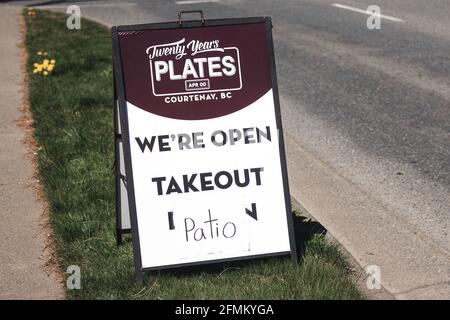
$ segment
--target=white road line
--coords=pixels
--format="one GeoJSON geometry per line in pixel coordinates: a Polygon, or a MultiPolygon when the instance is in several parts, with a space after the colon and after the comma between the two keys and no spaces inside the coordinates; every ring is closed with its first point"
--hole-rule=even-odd
{"type": "Polygon", "coordinates": [[[332,5],[338,8],[349,10],[351,11],[360,13],[373,16],[378,17],[397,22],[405,22],[404,20],[391,16],[375,13],[365,10],[364,10],[349,6],[336,3],[332,4],[332,5]]]}
{"type": "Polygon", "coordinates": [[[185,0],[181,1],[176,1],[176,4],[182,5],[193,4],[210,3],[219,2],[219,0],[185,0]]]}

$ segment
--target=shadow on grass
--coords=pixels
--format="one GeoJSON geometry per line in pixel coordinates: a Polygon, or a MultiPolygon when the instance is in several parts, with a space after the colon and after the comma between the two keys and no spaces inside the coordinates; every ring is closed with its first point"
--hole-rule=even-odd
{"type": "MultiPolygon", "coordinates": [[[[270,260],[277,259],[286,259],[288,256],[275,256],[273,257],[269,257],[256,259],[252,259],[240,261],[235,261],[223,263],[216,263],[178,268],[165,269],[160,271],[152,271],[144,273],[146,274],[154,274],[176,276],[191,276],[208,273],[217,274],[226,270],[233,271],[233,269],[237,271],[242,268],[250,265],[259,264],[263,264],[270,260]]],[[[301,261],[305,251],[307,243],[316,235],[324,235],[327,231],[320,223],[304,217],[293,214],[294,229],[298,260],[301,261]]],[[[125,234],[123,239],[124,243],[131,242],[131,236],[125,236],[125,234]]]]}
{"type": "Polygon", "coordinates": [[[295,239],[297,250],[297,255],[300,259],[304,253],[306,245],[313,237],[314,235],[318,235],[325,234],[327,230],[319,222],[308,219],[302,216],[298,216],[293,214],[294,225],[295,239]]]}

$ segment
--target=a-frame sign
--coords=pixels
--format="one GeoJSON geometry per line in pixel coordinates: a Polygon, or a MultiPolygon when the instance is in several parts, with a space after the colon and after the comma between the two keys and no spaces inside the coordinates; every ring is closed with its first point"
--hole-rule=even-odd
{"type": "Polygon", "coordinates": [[[114,75],[115,79],[116,191],[117,230],[119,242],[122,234],[131,228],[137,281],[142,283],[143,271],[289,254],[297,261],[277,85],[270,18],[264,17],[238,19],[204,20],[200,21],[177,22],[112,27],[114,75]]]}

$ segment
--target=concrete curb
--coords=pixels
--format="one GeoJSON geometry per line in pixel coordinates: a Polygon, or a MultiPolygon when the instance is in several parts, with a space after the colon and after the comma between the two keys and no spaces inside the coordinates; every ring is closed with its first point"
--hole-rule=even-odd
{"type": "Polygon", "coordinates": [[[446,251],[424,238],[409,225],[403,221],[396,218],[395,214],[390,211],[336,172],[326,164],[319,160],[288,136],[286,139],[288,166],[291,193],[295,199],[299,200],[307,212],[317,219],[354,258],[364,271],[368,265],[375,265],[380,267],[381,275],[381,284],[395,299],[450,299],[449,265],[450,257],[446,251]]]}
{"type": "MultiPolygon", "coordinates": [[[[369,275],[366,272],[346,248],[342,246],[336,238],[327,230],[325,237],[326,240],[339,246],[341,252],[347,259],[353,270],[356,283],[361,292],[370,300],[392,300],[396,298],[390,293],[381,285],[380,289],[369,290],[366,284],[369,275]]],[[[309,220],[318,222],[295,198],[291,196],[292,205],[294,210],[301,212],[301,215],[309,220]]]]}

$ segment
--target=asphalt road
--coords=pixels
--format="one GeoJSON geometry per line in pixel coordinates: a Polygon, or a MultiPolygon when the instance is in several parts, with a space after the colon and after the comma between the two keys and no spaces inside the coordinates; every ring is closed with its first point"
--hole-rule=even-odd
{"type": "MultiPolygon", "coordinates": [[[[392,247],[415,242],[427,245],[403,259],[412,258],[411,273],[415,268],[414,263],[423,263],[424,271],[439,265],[435,272],[442,272],[442,277],[409,285],[396,284],[395,275],[385,284],[395,295],[438,284],[442,293],[450,295],[449,277],[450,271],[450,61],[450,3],[446,0],[283,0],[218,0],[195,4],[185,1],[166,0],[144,1],[127,1],[98,1],[80,2],[82,15],[113,25],[152,22],[175,21],[179,10],[203,9],[207,19],[267,15],[273,18],[277,68],[285,133],[289,152],[288,157],[291,189],[295,198],[330,230],[342,237],[342,241],[363,265],[371,261],[360,248],[361,244],[394,233],[399,235],[392,247]],[[379,5],[383,14],[400,19],[381,19],[381,30],[369,30],[366,25],[367,15],[334,6],[334,2],[364,10],[371,4],[379,5]],[[327,190],[327,180],[332,175],[334,184],[346,184],[318,197],[309,190],[327,190]],[[337,208],[339,204],[356,212],[350,217],[336,209],[330,217],[327,208],[337,208]],[[308,176],[296,171],[306,170],[297,164],[305,162],[305,153],[308,157],[309,170],[318,174],[308,176]],[[436,250],[439,262],[426,265],[432,250],[436,250]],[[356,218],[360,219],[354,228],[340,227],[339,218],[349,226],[356,218]],[[374,220],[372,207],[377,207],[384,220],[374,220]],[[349,194],[358,194],[359,205],[353,206],[355,198],[349,194]],[[406,236],[399,236],[404,230],[412,231],[406,236]],[[362,235],[347,236],[350,231],[362,235]],[[330,203],[326,207],[318,202],[330,203]]],[[[389,270],[393,262],[382,263],[384,252],[374,252],[372,260],[389,270]]],[[[60,9],[67,4],[59,2],[49,5],[60,9]]],[[[389,260],[397,255],[391,252],[389,260]]],[[[405,283],[411,283],[412,279],[405,279],[405,283]]]]}

